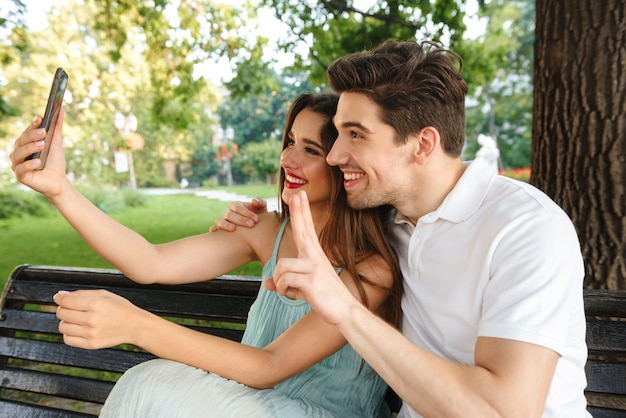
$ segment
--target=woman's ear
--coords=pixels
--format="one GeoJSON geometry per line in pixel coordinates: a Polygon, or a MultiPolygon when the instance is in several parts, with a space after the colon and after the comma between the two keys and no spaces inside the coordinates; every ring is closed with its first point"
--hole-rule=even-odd
{"type": "Polygon", "coordinates": [[[416,134],[416,142],[417,146],[414,154],[415,159],[418,164],[423,164],[434,154],[436,150],[440,149],[440,135],[436,128],[432,127],[426,127],[416,134]]]}

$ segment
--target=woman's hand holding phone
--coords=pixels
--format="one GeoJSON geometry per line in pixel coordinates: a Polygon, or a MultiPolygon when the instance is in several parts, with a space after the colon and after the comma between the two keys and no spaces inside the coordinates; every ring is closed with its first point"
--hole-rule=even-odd
{"type": "Polygon", "coordinates": [[[68,74],[61,68],[56,69],[43,118],[37,116],[31,125],[27,127],[16,141],[10,156],[13,170],[20,182],[50,198],[60,194],[63,189],[63,185],[66,180],[65,173],[66,166],[61,144],[63,116],[62,103],[68,81],[68,74]]]}
{"type": "Polygon", "coordinates": [[[46,131],[40,127],[42,120],[38,115],[31,125],[26,128],[15,142],[10,156],[11,162],[11,167],[19,181],[25,185],[43,194],[48,198],[52,198],[61,194],[66,180],[65,170],[66,166],[61,141],[64,112],[61,108],[58,115],[57,123],[51,133],[48,159],[45,170],[41,170],[41,161],[37,158],[28,159],[30,156],[43,150],[46,131]]]}

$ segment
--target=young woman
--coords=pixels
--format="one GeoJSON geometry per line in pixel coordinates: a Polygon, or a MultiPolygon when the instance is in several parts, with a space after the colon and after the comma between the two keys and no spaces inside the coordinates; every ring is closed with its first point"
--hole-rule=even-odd
{"type": "MultiPolygon", "coordinates": [[[[239,343],[193,331],[165,320],[133,305],[124,298],[105,291],[61,292],[55,296],[61,331],[67,344],[90,349],[109,347],[122,343],[134,344],[160,357],[130,369],[117,383],[102,411],[102,417],[181,416],[330,417],[375,417],[383,415],[386,385],[346,342],[339,330],[322,319],[302,300],[293,300],[262,288],[250,311],[243,342],[239,343]]],[[[141,283],[184,283],[208,280],[253,260],[263,263],[263,278],[271,278],[278,258],[297,256],[289,220],[289,199],[301,191],[306,191],[317,234],[338,275],[361,302],[386,320],[397,326],[400,313],[401,279],[397,258],[384,236],[382,217],[387,215],[384,208],[356,211],[348,208],[341,171],[327,165],[325,159],[337,136],[332,120],[337,104],[338,96],[305,94],[297,97],[290,108],[283,136],[280,177],[281,213],[264,213],[254,231],[242,227],[234,233],[220,231],[191,237],[155,246],[100,211],[74,189],[65,176],[65,162],[61,145],[61,122],[55,132],[46,169],[37,171],[38,161],[24,159],[42,148],[43,132],[38,128],[40,117],[18,138],[11,156],[13,169],[20,182],[42,193],[50,200],[90,246],[131,279],[141,283]]]]}

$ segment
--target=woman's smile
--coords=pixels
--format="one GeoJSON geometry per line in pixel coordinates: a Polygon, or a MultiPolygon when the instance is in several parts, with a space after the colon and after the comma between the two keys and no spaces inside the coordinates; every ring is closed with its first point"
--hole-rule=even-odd
{"type": "Polygon", "coordinates": [[[295,189],[307,184],[309,182],[294,174],[289,172],[285,172],[285,187],[292,189],[295,189]]]}

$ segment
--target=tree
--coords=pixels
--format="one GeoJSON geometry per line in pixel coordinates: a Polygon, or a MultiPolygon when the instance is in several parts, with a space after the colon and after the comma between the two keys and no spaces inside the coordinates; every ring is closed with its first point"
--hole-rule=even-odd
{"type": "MultiPolygon", "coordinates": [[[[66,116],[64,127],[64,137],[68,169],[81,179],[109,183],[127,183],[128,173],[115,174],[112,152],[126,145],[112,123],[115,112],[132,113],[138,118],[138,131],[146,140],[146,147],[134,154],[138,182],[142,185],[164,185],[163,161],[175,159],[180,162],[189,161],[198,141],[210,141],[210,133],[207,140],[207,127],[215,123],[206,115],[215,109],[219,96],[216,88],[201,82],[194,86],[193,100],[171,99],[162,110],[171,116],[161,119],[154,119],[154,105],[158,92],[150,81],[150,64],[145,58],[146,46],[145,37],[140,29],[129,25],[125,34],[125,41],[119,48],[119,56],[113,61],[108,40],[102,38],[104,31],[94,29],[93,17],[98,13],[98,6],[92,3],[66,0],[51,5],[47,26],[27,35],[33,40],[27,53],[21,54],[1,69],[9,87],[9,104],[20,110],[19,117],[5,117],[0,123],[0,128],[16,136],[35,115],[43,113],[54,69],[61,65],[71,74],[64,105],[66,116]]],[[[12,138],[0,138],[0,148],[7,148],[12,138]]]]}
{"type": "Polygon", "coordinates": [[[230,96],[225,98],[216,111],[223,128],[230,126],[236,131],[236,142],[241,146],[251,142],[261,142],[271,138],[281,137],[287,111],[291,102],[298,94],[315,90],[315,86],[307,80],[307,74],[278,74],[273,71],[267,74],[273,80],[270,87],[262,85],[257,94],[249,94],[245,96],[230,96]]]}
{"type": "Polygon", "coordinates": [[[211,59],[227,58],[235,63],[254,62],[257,68],[266,68],[266,64],[262,62],[262,48],[268,42],[266,38],[250,36],[249,30],[242,30],[255,16],[255,9],[246,1],[239,8],[210,0],[156,0],[149,2],[140,2],[133,0],[92,0],[87,2],[96,8],[94,15],[94,28],[101,34],[101,45],[107,47],[111,58],[114,63],[121,59],[124,45],[129,41],[129,34],[138,33],[145,41],[144,56],[149,69],[149,78],[153,93],[151,100],[152,115],[156,123],[167,123],[177,130],[185,130],[198,119],[190,106],[198,97],[198,93],[206,87],[206,80],[196,75],[196,65],[211,59]]]}
{"type": "Polygon", "coordinates": [[[437,40],[449,39],[449,45],[455,47],[461,39],[465,29],[464,18],[464,0],[439,0],[435,2],[420,0],[377,0],[367,11],[355,7],[352,1],[339,0],[262,0],[261,4],[275,11],[275,16],[290,28],[289,35],[279,43],[279,47],[289,52],[295,52],[295,71],[308,70],[311,74],[311,79],[315,84],[322,85],[326,83],[326,68],[338,57],[374,46],[389,38],[402,39],[412,39],[419,38],[437,40]],[[303,46],[307,46],[308,54],[297,53],[303,46]]]}
{"type": "Polygon", "coordinates": [[[533,133],[531,182],[552,197],[572,218],[579,236],[586,265],[585,286],[595,288],[626,289],[626,189],[626,3],[622,0],[607,0],[600,2],[593,0],[536,0],[537,18],[535,40],[533,133]]]}

